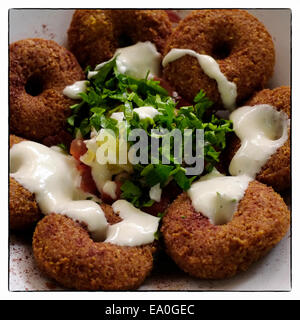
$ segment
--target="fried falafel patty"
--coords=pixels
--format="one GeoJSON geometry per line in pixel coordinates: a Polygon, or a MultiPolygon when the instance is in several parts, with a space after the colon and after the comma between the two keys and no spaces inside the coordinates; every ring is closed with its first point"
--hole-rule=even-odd
{"type": "Polygon", "coordinates": [[[180,268],[193,276],[205,279],[221,279],[233,276],[238,272],[247,270],[251,264],[263,256],[282,239],[288,229],[290,221],[290,213],[282,198],[269,187],[257,181],[251,181],[231,221],[222,225],[212,225],[208,219],[194,209],[190,199],[186,193],[181,194],[169,207],[163,219],[162,232],[167,252],[180,268]]]}
{"type": "MultiPolygon", "coordinates": [[[[34,226],[36,222],[42,218],[42,214],[38,206],[34,195],[22,186],[14,179],[10,177],[9,180],[9,225],[10,229],[15,230],[22,230],[30,228],[34,226]]],[[[16,144],[26,140],[14,135],[10,135],[10,148],[15,144],[16,144]]]]}
{"type": "Polygon", "coordinates": [[[149,41],[155,44],[158,51],[162,53],[167,37],[170,35],[172,27],[167,13],[163,10],[76,10],[73,16],[68,32],[68,41],[69,47],[83,67],[89,66],[94,67],[101,62],[111,59],[117,48],[131,45],[137,42],[149,41]]]}
{"type": "MultiPolygon", "coordinates": [[[[282,191],[288,189],[291,185],[290,156],[291,150],[290,129],[289,131],[289,135],[287,140],[268,160],[265,165],[261,168],[260,172],[256,175],[256,179],[261,182],[273,187],[277,191],[282,191]]],[[[246,104],[248,106],[253,106],[261,104],[268,104],[274,107],[278,111],[282,111],[286,113],[289,119],[291,113],[290,86],[282,86],[274,89],[265,89],[256,93],[246,104]]],[[[236,135],[232,135],[227,143],[228,147],[224,152],[226,158],[227,166],[229,166],[231,160],[241,146],[240,140],[236,135]]]]}
{"type": "Polygon", "coordinates": [[[12,133],[32,140],[39,141],[48,136],[52,136],[60,132],[66,125],[66,119],[70,115],[71,111],[69,107],[74,104],[73,100],[63,95],[63,90],[66,86],[84,78],[84,74],[76,59],[71,52],[51,40],[47,40],[34,38],[22,40],[15,42],[10,45],[10,71],[9,75],[10,99],[10,129],[12,133]]]}
{"type": "MultiPolygon", "coordinates": [[[[183,49],[190,49],[201,55],[207,55],[215,59],[222,73],[228,80],[236,85],[237,93],[236,102],[237,104],[246,99],[256,90],[262,89],[266,84],[273,72],[275,60],[275,52],[272,38],[262,23],[256,18],[244,10],[224,9],[220,10],[214,9],[212,10],[196,10],[181,20],[169,38],[164,51],[164,57],[174,48],[183,49]]],[[[163,71],[164,76],[180,95],[191,103],[197,94],[202,88],[210,100],[214,101],[216,106],[222,106],[223,103],[218,89],[218,85],[216,81],[205,74],[196,58],[190,55],[184,55],[184,56],[166,65],[163,71]]]]}
{"type": "MultiPolygon", "coordinates": [[[[151,271],[153,264],[153,254],[155,251],[155,244],[150,244],[137,247],[124,246],[120,246],[104,242],[95,242],[91,239],[89,234],[83,226],[69,218],[65,216],[57,214],[51,214],[44,218],[38,223],[33,236],[33,253],[38,266],[43,272],[65,287],[80,290],[127,290],[139,287],[151,271]]],[[[100,204],[110,225],[122,220],[115,214],[110,206],[105,204],[100,204]]]]}

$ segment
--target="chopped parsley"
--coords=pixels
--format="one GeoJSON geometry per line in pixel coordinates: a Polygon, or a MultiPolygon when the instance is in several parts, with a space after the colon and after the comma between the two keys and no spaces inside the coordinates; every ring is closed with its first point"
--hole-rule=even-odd
{"type": "Polygon", "coordinates": [[[61,148],[64,152],[68,153],[68,149],[66,145],[64,143],[60,143],[56,145],[58,146],[57,147],[61,148]]]}
{"type": "Polygon", "coordinates": [[[206,96],[202,90],[197,94],[194,100],[195,105],[187,106],[176,109],[176,103],[173,98],[169,96],[167,91],[159,85],[159,81],[146,78],[142,79],[136,79],[130,76],[119,73],[116,66],[116,57],[102,66],[94,76],[90,78],[86,91],[80,94],[82,101],[71,106],[72,114],[68,119],[69,130],[75,137],[79,133],[84,138],[89,138],[92,127],[98,131],[103,128],[112,130],[118,134],[118,121],[109,117],[115,112],[123,112],[127,125],[127,134],[134,129],[142,129],[146,131],[149,139],[159,140],[156,158],[154,159],[150,151],[151,145],[149,141],[148,159],[150,164],[134,164],[131,179],[123,182],[121,197],[133,203],[137,207],[150,206],[154,203],[149,197],[149,189],[159,183],[162,189],[173,179],[182,190],[188,190],[193,180],[197,178],[197,175],[185,175],[188,164],[179,162],[175,155],[175,147],[174,140],[171,136],[168,147],[161,145],[162,138],[168,133],[153,133],[153,129],[161,130],[163,128],[168,130],[179,129],[182,134],[188,128],[191,133],[189,138],[196,142],[195,133],[196,129],[204,129],[204,155],[205,173],[210,172],[219,161],[219,155],[226,145],[226,134],[232,131],[232,121],[220,119],[213,115],[207,120],[206,112],[213,104],[206,96]],[[152,106],[160,113],[153,118],[140,119],[133,109],[144,106],[152,106]],[[153,165],[153,160],[157,159],[153,165]]]}

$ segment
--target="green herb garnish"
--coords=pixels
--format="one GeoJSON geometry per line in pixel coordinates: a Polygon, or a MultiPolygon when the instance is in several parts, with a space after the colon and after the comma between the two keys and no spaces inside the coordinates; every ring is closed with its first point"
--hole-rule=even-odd
{"type": "Polygon", "coordinates": [[[162,234],[160,231],[161,230],[157,230],[154,234],[154,238],[155,240],[159,240],[161,238],[162,234]]]}
{"type": "Polygon", "coordinates": [[[68,153],[68,151],[67,147],[64,143],[60,143],[56,145],[64,151],[64,152],[68,153]]]}
{"type": "Polygon", "coordinates": [[[133,166],[134,171],[130,179],[124,182],[121,188],[121,197],[129,201],[137,207],[150,206],[155,202],[149,198],[149,191],[151,187],[159,183],[162,189],[173,179],[182,190],[188,190],[191,184],[198,176],[186,176],[187,163],[181,163],[175,154],[176,148],[174,138],[170,136],[169,145],[162,146],[162,139],[169,133],[163,133],[162,128],[169,130],[179,129],[182,134],[187,129],[191,129],[189,138],[196,142],[195,135],[196,129],[204,129],[204,149],[205,173],[210,172],[219,161],[220,152],[226,147],[226,134],[232,131],[232,121],[220,119],[213,115],[209,120],[204,120],[206,112],[213,104],[201,89],[194,99],[195,105],[187,106],[176,109],[176,104],[173,98],[169,96],[166,90],[159,85],[159,81],[155,81],[146,77],[142,79],[136,79],[130,76],[119,73],[116,66],[116,57],[102,66],[94,76],[89,81],[86,92],[80,94],[82,101],[71,106],[72,114],[67,121],[71,133],[75,136],[78,131],[83,138],[88,138],[93,127],[98,131],[103,128],[112,129],[116,134],[118,130],[118,121],[109,117],[114,112],[123,112],[127,125],[127,135],[134,129],[142,129],[146,131],[149,140],[147,154],[149,164],[137,164],[133,166]],[[144,106],[152,106],[161,113],[153,118],[140,119],[133,109],[144,106]],[[157,155],[150,154],[151,139],[158,142],[157,155]],[[152,129],[162,130],[155,134],[152,129]]]}
{"type": "Polygon", "coordinates": [[[129,180],[127,180],[122,184],[121,189],[122,193],[121,197],[129,201],[134,205],[138,206],[140,197],[142,196],[142,192],[141,188],[136,185],[131,181],[129,180]]]}

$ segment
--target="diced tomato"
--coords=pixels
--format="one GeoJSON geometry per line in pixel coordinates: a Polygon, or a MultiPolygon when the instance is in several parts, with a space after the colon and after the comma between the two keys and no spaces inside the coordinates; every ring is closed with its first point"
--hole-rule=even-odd
{"type": "Polygon", "coordinates": [[[111,204],[114,202],[114,198],[113,200],[110,195],[106,193],[105,194],[102,190],[101,195],[101,199],[104,203],[111,204]]]}
{"type": "Polygon", "coordinates": [[[95,183],[92,176],[91,171],[91,167],[88,166],[79,161],[77,163],[77,168],[80,173],[82,178],[80,188],[85,192],[92,193],[90,194],[98,195],[99,193],[95,183]]]}
{"type": "Polygon", "coordinates": [[[172,10],[165,10],[168,15],[169,18],[172,23],[178,23],[181,19],[178,14],[177,14],[172,10]]]}
{"type": "MultiPolygon", "coordinates": [[[[80,157],[87,152],[87,147],[82,139],[74,139],[71,144],[70,149],[70,154],[77,160],[76,165],[78,171],[79,171],[82,178],[80,188],[84,191],[95,195],[99,195],[99,191],[94,180],[93,179],[91,171],[91,167],[86,165],[80,161],[80,157]]],[[[104,202],[110,204],[119,199],[121,195],[121,189],[122,181],[115,181],[117,187],[116,190],[116,199],[112,199],[110,195],[100,190],[101,198],[104,202]]]]}
{"type": "Polygon", "coordinates": [[[116,185],[117,185],[116,192],[117,199],[116,200],[120,199],[122,191],[121,190],[122,182],[120,181],[115,181],[116,185]]]}
{"type": "Polygon", "coordinates": [[[75,159],[79,160],[81,156],[87,152],[87,148],[83,140],[84,139],[74,139],[71,143],[70,149],[70,153],[75,159]]]}

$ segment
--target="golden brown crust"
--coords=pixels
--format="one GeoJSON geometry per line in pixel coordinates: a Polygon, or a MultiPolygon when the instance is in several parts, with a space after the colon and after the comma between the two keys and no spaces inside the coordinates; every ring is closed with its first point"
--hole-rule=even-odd
{"type": "Polygon", "coordinates": [[[9,137],[9,144],[11,149],[13,145],[23,141],[26,141],[26,139],[20,137],[12,134],[10,134],[9,137]]]}
{"type": "Polygon", "coordinates": [[[291,118],[291,91],[289,86],[282,86],[272,89],[265,89],[257,92],[244,104],[246,105],[253,106],[259,104],[269,104],[276,108],[279,111],[284,111],[288,116],[288,118],[291,118]]]}
{"type": "Polygon", "coordinates": [[[98,64],[111,58],[115,52],[116,49],[120,47],[119,38],[125,36],[130,39],[132,43],[140,41],[150,41],[154,43],[159,51],[162,52],[165,44],[166,38],[170,35],[172,26],[167,14],[164,10],[76,10],[73,16],[68,32],[68,42],[70,49],[75,55],[82,66],[85,67],[89,65],[93,68],[98,64]]]}
{"type": "MultiPolygon", "coordinates": [[[[153,255],[155,248],[154,244],[137,247],[122,247],[107,243],[97,243],[92,240],[87,232],[81,225],[66,217],[58,214],[52,214],[45,217],[38,223],[34,233],[33,242],[33,250],[35,258],[40,269],[66,287],[81,290],[127,290],[137,288],[151,271],[153,263],[153,255]]],[[[10,178],[10,228],[16,230],[25,229],[31,227],[43,217],[33,195],[12,178],[10,178]]],[[[100,205],[105,213],[108,223],[112,224],[122,221],[120,217],[113,212],[112,207],[104,203],[100,205]]],[[[10,146],[25,140],[11,134],[10,139],[10,146]]]]}
{"type": "MultiPolygon", "coordinates": [[[[134,289],[140,286],[152,269],[153,261],[154,245],[148,245],[137,247],[118,246],[113,244],[102,242],[94,242],[90,237],[88,233],[82,226],[71,219],[61,215],[52,214],[42,219],[37,225],[33,238],[33,253],[38,266],[44,272],[59,283],[68,288],[74,288],[78,290],[125,290],[134,289]]],[[[105,213],[108,220],[112,223],[118,222],[119,218],[114,221],[112,209],[107,205],[101,205],[105,213]]]]}
{"type": "Polygon", "coordinates": [[[33,227],[37,221],[41,219],[42,215],[35,200],[35,196],[30,192],[21,186],[17,181],[10,177],[9,182],[9,225],[10,229],[15,230],[22,230],[29,229],[33,227]]]}
{"type": "MultiPolygon", "coordinates": [[[[277,191],[283,191],[291,186],[290,156],[290,147],[291,143],[290,138],[290,131],[289,133],[289,137],[285,144],[276,151],[262,168],[258,175],[257,173],[256,179],[261,182],[271,186],[277,191]]],[[[245,104],[247,105],[252,106],[259,104],[270,104],[278,110],[286,112],[290,119],[290,87],[286,86],[282,86],[274,89],[265,89],[259,92],[255,93],[253,97],[245,104]]],[[[229,166],[231,160],[240,147],[241,145],[239,138],[235,135],[232,135],[229,140],[227,150],[223,151],[227,159],[226,161],[228,166],[229,166]]]]}
{"type": "MultiPolygon", "coordinates": [[[[33,252],[39,268],[49,276],[68,288],[74,288],[80,290],[127,290],[137,288],[152,270],[153,262],[154,245],[149,245],[138,247],[122,247],[107,243],[94,243],[88,233],[81,225],[62,215],[52,214],[42,219],[38,224],[35,230],[33,240],[33,252]]],[[[10,178],[9,190],[10,194],[10,228],[16,230],[22,230],[33,227],[35,223],[43,217],[33,194],[24,188],[14,179],[10,178]]],[[[115,214],[110,206],[106,204],[101,204],[108,223],[113,224],[123,220],[115,214]]],[[[14,135],[10,135],[10,147],[25,140],[14,135]]]]}
{"type": "MultiPolygon", "coordinates": [[[[35,196],[30,192],[19,184],[16,180],[10,177],[9,180],[9,225],[10,229],[15,230],[23,230],[27,229],[32,228],[39,219],[41,219],[42,215],[35,200],[35,196]]],[[[26,140],[14,135],[10,135],[10,148],[15,144],[16,144],[26,140]]]]}
{"type": "Polygon", "coordinates": [[[64,96],[62,92],[66,86],[84,78],[83,72],[73,54],[53,41],[41,39],[26,39],[15,42],[10,45],[10,126],[11,132],[29,139],[40,141],[45,137],[56,134],[66,126],[66,119],[70,114],[69,106],[75,103],[74,101],[64,96]],[[39,85],[38,93],[31,94],[27,93],[29,83],[31,83],[33,92],[39,85]]]}
{"type": "MultiPolygon", "coordinates": [[[[275,54],[273,42],[271,37],[261,22],[256,18],[244,10],[223,9],[223,10],[211,9],[213,10],[196,10],[179,22],[178,25],[169,38],[164,53],[165,56],[172,48],[180,48],[191,49],[201,54],[213,56],[219,64],[220,69],[229,81],[234,82],[237,86],[238,95],[237,98],[237,103],[249,97],[254,91],[262,89],[272,75],[275,61],[275,54]]],[[[218,105],[222,105],[221,100],[216,81],[210,78],[202,71],[196,58],[187,55],[167,65],[164,70],[164,76],[182,97],[192,102],[196,94],[202,89],[206,92],[207,96],[218,105]]]]}
{"type": "Polygon", "coordinates": [[[252,181],[249,185],[242,200],[241,200],[232,220],[228,223],[223,225],[212,225],[206,217],[195,211],[187,194],[183,193],[169,207],[163,221],[162,230],[167,252],[184,271],[196,277],[208,279],[220,279],[233,276],[238,272],[248,269],[250,265],[264,255],[282,239],[288,229],[290,221],[290,213],[282,198],[270,188],[256,181],[252,181]]]}

